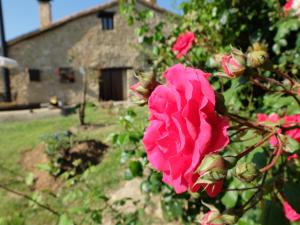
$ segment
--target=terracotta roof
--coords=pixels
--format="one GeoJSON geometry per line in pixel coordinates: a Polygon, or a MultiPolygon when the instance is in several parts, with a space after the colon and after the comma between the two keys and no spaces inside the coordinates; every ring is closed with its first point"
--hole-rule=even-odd
{"type": "MultiPolygon", "coordinates": [[[[62,19],[52,23],[50,26],[44,28],[40,28],[36,30],[24,34],[13,39],[7,42],[8,46],[12,46],[18,43],[31,38],[47,32],[62,26],[69,22],[73,21],[80,18],[93,14],[105,9],[113,7],[119,4],[119,0],[113,0],[108,3],[97,6],[66,17],[62,19]]],[[[171,14],[172,15],[177,16],[177,15],[165,9],[158,6],[159,5],[154,5],[143,0],[136,0],[140,3],[153,10],[163,13],[171,14]]]]}

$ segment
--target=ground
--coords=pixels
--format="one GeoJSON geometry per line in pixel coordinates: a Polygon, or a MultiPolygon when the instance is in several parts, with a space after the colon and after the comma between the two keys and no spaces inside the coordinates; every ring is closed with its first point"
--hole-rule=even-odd
{"type": "MultiPolygon", "coordinates": [[[[0,160],[0,184],[4,184],[10,188],[26,194],[41,202],[48,204],[59,210],[61,206],[57,201],[66,201],[63,197],[56,196],[65,196],[71,193],[80,193],[87,196],[90,194],[86,187],[95,187],[110,198],[110,203],[122,198],[128,197],[141,201],[141,205],[146,200],[140,191],[141,178],[137,178],[131,181],[124,181],[123,175],[125,166],[119,163],[120,155],[120,151],[112,147],[108,137],[111,132],[117,132],[121,129],[118,123],[118,119],[121,113],[125,110],[124,106],[118,106],[112,107],[108,104],[101,107],[87,107],[87,121],[94,126],[80,127],[77,113],[66,118],[59,115],[53,115],[50,119],[48,115],[44,118],[40,117],[24,121],[8,122],[1,122],[0,127],[0,155],[2,156],[0,160]],[[103,142],[109,146],[101,161],[97,166],[93,167],[92,172],[86,174],[86,179],[79,180],[73,188],[63,189],[61,181],[53,178],[44,171],[40,170],[37,165],[47,162],[47,156],[43,153],[44,147],[42,143],[42,137],[46,135],[68,130],[76,134],[78,140],[88,140],[93,139],[103,142]],[[34,186],[26,184],[33,173],[35,177],[41,177],[34,186]],[[55,196],[52,198],[44,194],[47,189],[51,190],[55,196]]],[[[53,225],[57,223],[57,218],[46,210],[36,210],[34,204],[19,196],[0,189],[0,225],[53,225]]],[[[142,224],[162,225],[162,214],[159,205],[147,202],[149,206],[145,212],[153,217],[146,217],[142,224]]],[[[134,107],[140,116],[146,117],[145,110],[140,108],[134,107]]],[[[103,224],[114,224],[110,216],[105,216],[103,224]]],[[[135,209],[130,204],[124,206],[121,210],[125,212],[135,209]]],[[[153,198],[159,204],[159,195],[153,198]]]]}
{"type": "MultiPolygon", "coordinates": [[[[28,121],[6,122],[1,122],[0,127],[0,153],[1,157],[0,162],[0,182],[16,190],[32,195],[31,190],[25,185],[24,178],[28,177],[29,170],[23,167],[22,160],[29,160],[22,158],[26,153],[41,143],[41,139],[44,135],[67,130],[71,128],[77,132],[79,139],[94,139],[108,142],[107,137],[110,132],[117,131],[118,127],[118,120],[120,107],[112,108],[100,108],[87,107],[87,121],[94,124],[97,124],[96,128],[88,129],[78,129],[79,122],[77,114],[66,117],[57,116],[51,118],[37,119],[28,121]]],[[[13,225],[23,224],[22,218],[25,218],[26,224],[35,225],[55,224],[53,216],[47,212],[40,210],[35,212],[27,209],[29,205],[28,201],[18,196],[0,190],[0,225],[5,220],[10,220],[13,225]],[[20,217],[18,219],[11,219],[20,217]]],[[[119,155],[119,151],[111,148],[105,155],[102,163],[95,167],[91,183],[98,186],[100,190],[110,190],[117,186],[122,179],[121,167],[118,161],[119,155]]],[[[34,163],[37,159],[33,159],[31,163],[34,163]]]]}

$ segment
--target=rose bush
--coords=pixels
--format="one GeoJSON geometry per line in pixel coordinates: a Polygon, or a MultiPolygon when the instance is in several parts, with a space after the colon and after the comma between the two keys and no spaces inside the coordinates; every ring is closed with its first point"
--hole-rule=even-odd
{"type": "MultiPolygon", "coordinates": [[[[299,212],[300,198],[295,194],[299,188],[298,182],[300,174],[299,161],[299,140],[300,122],[298,118],[300,102],[298,91],[299,85],[299,18],[295,13],[297,8],[296,1],[290,2],[273,0],[253,1],[218,1],[192,0],[182,3],[183,15],[176,21],[176,25],[170,33],[164,34],[160,25],[139,35],[145,37],[143,45],[153,51],[150,55],[152,72],[156,74],[161,84],[153,90],[149,98],[148,109],[150,114],[149,125],[144,134],[143,143],[151,167],[162,173],[162,180],[174,188],[177,193],[172,192],[168,186],[160,183],[159,188],[154,188],[156,183],[152,181],[153,172],[148,176],[143,188],[148,192],[161,194],[162,207],[170,219],[182,220],[186,223],[217,224],[241,224],[289,225],[281,199],[287,199],[294,208],[294,212],[299,212]],[[202,107],[201,99],[210,92],[201,93],[194,80],[191,85],[190,72],[198,68],[204,68],[212,74],[208,79],[216,100],[212,107],[202,107]],[[227,137],[231,141],[226,145],[220,131],[211,136],[209,128],[202,134],[201,123],[204,119],[198,116],[203,113],[210,118],[213,114],[228,121],[227,137]],[[216,143],[223,139],[223,148],[215,150],[208,145],[204,148],[196,146],[201,142],[216,143]],[[216,214],[202,206],[201,201],[214,205],[219,215],[216,221],[208,219],[216,214]],[[181,39],[183,48],[188,50],[178,57],[174,56],[174,49],[181,39]],[[189,32],[193,32],[194,38],[192,42],[182,39],[189,32]],[[202,220],[196,218],[200,215],[205,215],[202,220]],[[206,188],[208,195],[201,192],[206,188]],[[194,100],[189,104],[186,98],[194,100]],[[204,134],[204,138],[196,139],[204,134]]],[[[178,47],[175,54],[180,52],[178,47]]]]}

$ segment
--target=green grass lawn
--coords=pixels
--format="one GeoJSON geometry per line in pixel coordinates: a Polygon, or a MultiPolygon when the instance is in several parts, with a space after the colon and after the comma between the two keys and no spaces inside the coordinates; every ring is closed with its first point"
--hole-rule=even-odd
{"type": "MultiPolygon", "coordinates": [[[[21,122],[0,123],[0,180],[1,184],[6,184],[15,190],[23,192],[29,195],[33,194],[25,184],[24,180],[28,172],[23,169],[20,163],[22,152],[32,148],[40,142],[43,135],[67,130],[71,127],[79,126],[78,115],[73,115],[66,117],[58,117],[43,119],[21,122]]],[[[41,225],[56,224],[58,219],[45,210],[35,210],[28,201],[20,197],[2,190],[0,190],[0,225],[9,224],[16,225],[20,224],[41,225]]],[[[117,187],[123,175],[121,166],[119,162],[119,158],[120,152],[113,148],[109,148],[101,163],[95,167],[92,173],[88,175],[89,184],[96,187],[103,192],[117,187]]],[[[99,124],[99,128],[82,132],[78,135],[80,139],[97,139],[105,142],[109,133],[118,131],[120,129],[118,123],[119,114],[115,112],[109,112],[112,110],[87,107],[87,122],[99,124]]],[[[77,183],[73,188],[67,191],[74,191],[81,188],[81,184],[77,183]]],[[[51,202],[49,199],[39,199],[42,201],[51,202]]],[[[54,206],[57,204],[52,201],[54,206]]]]}

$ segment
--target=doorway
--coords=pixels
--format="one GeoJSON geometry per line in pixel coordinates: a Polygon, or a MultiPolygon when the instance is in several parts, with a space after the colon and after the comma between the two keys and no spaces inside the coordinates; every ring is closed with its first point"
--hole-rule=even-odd
{"type": "Polygon", "coordinates": [[[112,100],[117,101],[126,100],[127,96],[127,80],[126,69],[118,69],[112,68],[114,69],[105,69],[101,70],[100,78],[99,91],[99,100],[101,100],[105,101],[112,100]]]}

